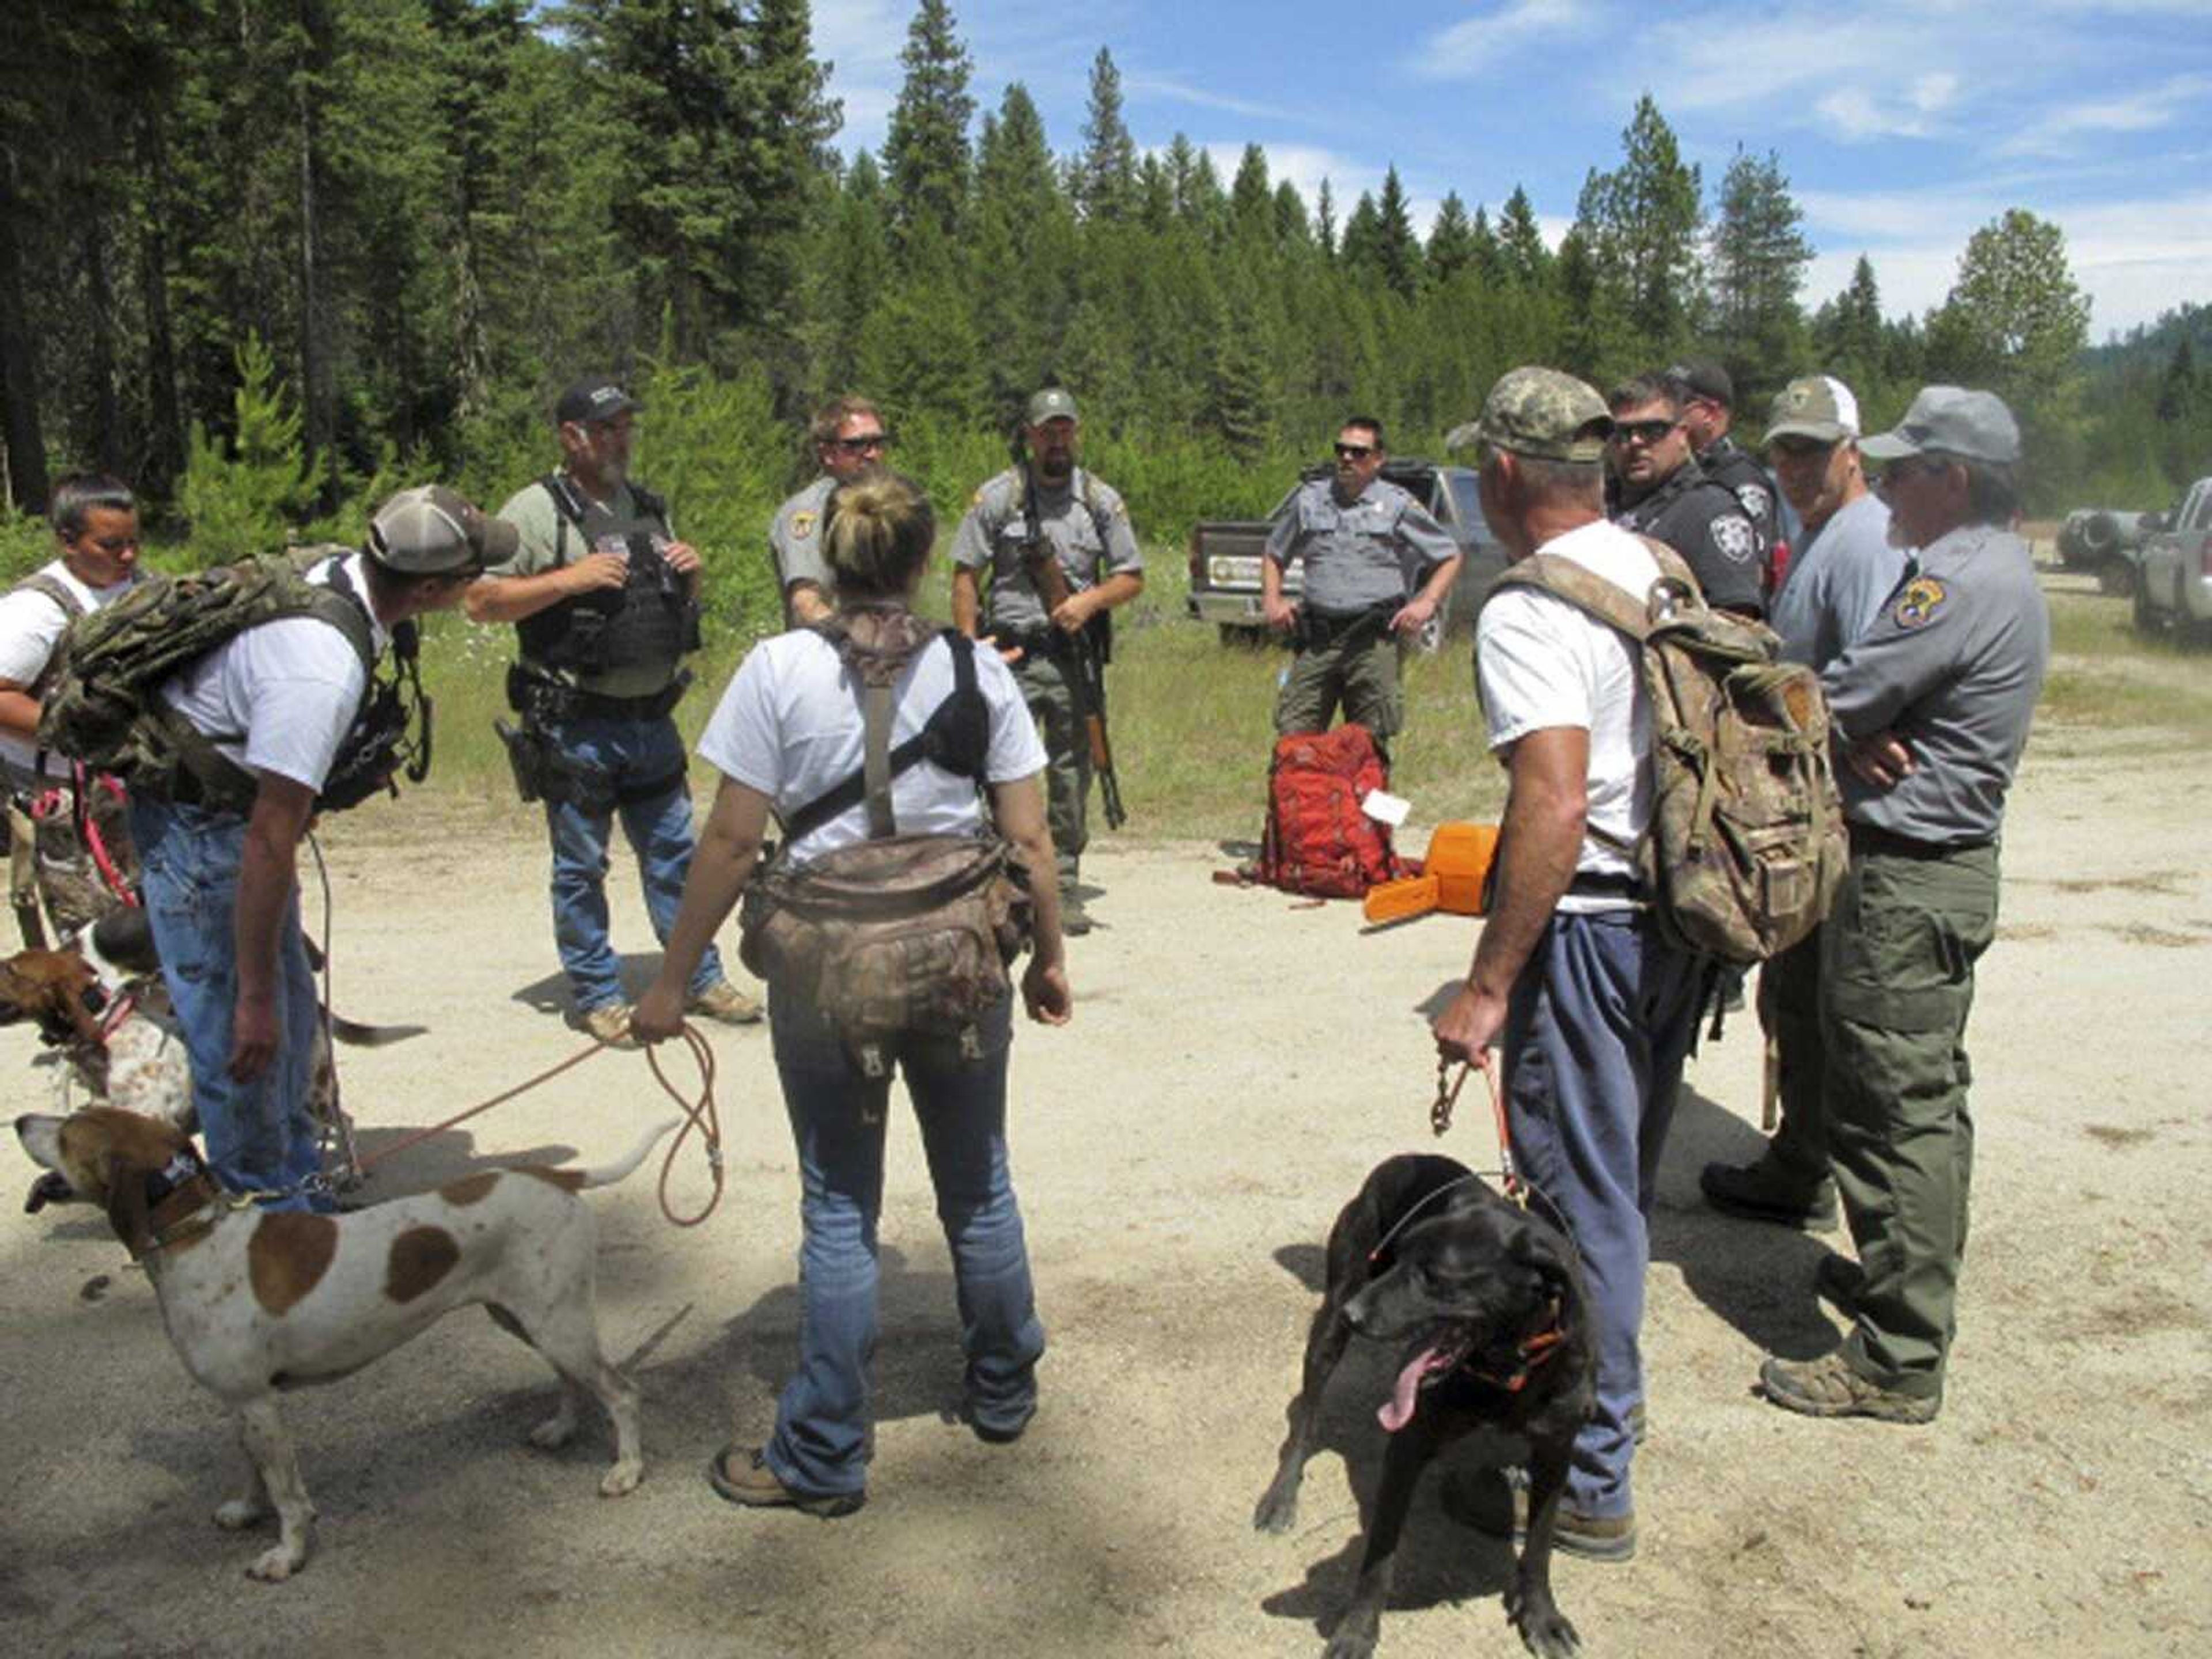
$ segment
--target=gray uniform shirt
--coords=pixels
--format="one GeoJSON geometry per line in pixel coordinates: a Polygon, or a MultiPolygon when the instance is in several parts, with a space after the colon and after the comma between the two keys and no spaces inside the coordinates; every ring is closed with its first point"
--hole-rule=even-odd
{"type": "Polygon", "coordinates": [[[831,586],[831,578],[822,551],[823,507],[838,481],[825,473],[781,504],[772,523],[769,539],[780,595],[787,595],[793,583],[801,581],[812,582],[827,595],[831,586]]]}
{"type": "Polygon", "coordinates": [[[1437,565],[1462,551],[1437,520],[1404,489],[1378,477],[1352,503],[1340,501],[1332,477],[1302,483],[1272,522],[1265,551],[1279,567],[1302,557],[1302,603],[1318,611],[1340,614],[1360,611],[1385,602],[1410,599],[1437,565]]]}
{"type": "Polygon", "coordinates": [[[1838,768],[1846,818],[1923,842],[1955,847],[1988,842],[1999,834],[2006,795],[2025,744],[2050,653],[2049,618],[2025,542],[2008,532],[1972,525],[1954,530],[1917,554],[1917,565],[1866,629],[1820,676],[1833,721],[1847,737],[1893,730],[1909,749],[1917,769],[1887,791],[1863,783],[1846,765],[1838,768]]]}
{"type": "Polygon", "coordinates": [[[1889,509],[1870,490],[1837,511],[1791,562],[1767,620],[1782,640],[1784,658],[1821,671],[1870,626],[1904,576],[1907,555],[1888,543],[1889,509]]]}
{"type": "MultiPolygon", "coordinates": [[[[1027,531],[1023,474],[1011,467],[981,486],[957,530],[951,555],[957,568],[990,570],[985,594],[985,621],[988,628],[1033,631],[1047,627],[1048,617],[1020,561],[1027,531]]],[[[1110,486],[1078,467],[1066,485],[1056,489],[1039,479],[1037,500],[1040,528],[1066,571],[1071,587],[1079,591],[1123,572],[1141,573],[1143,561],[1122,499],[1110,486]]]]}

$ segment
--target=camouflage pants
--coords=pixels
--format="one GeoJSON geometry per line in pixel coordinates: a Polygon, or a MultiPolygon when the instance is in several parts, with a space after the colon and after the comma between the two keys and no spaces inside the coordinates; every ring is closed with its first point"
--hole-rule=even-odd
{"type": "MultiPolygon", "coordinates": [[[[7,813],[9,896],[25,946],[58,943],[87,927],[121,902],[79,831],[74,793],[69,787],[10,769],[7,780],[12,792],[7,813]]],[[[138,867],[122,797],[103,782],[94,785],[88,804],[88,822],[117,876],[130,889],[137,885],[138,867]]]]}
{"type": "Polygon", "coordinates": [[[1382,745],[1403,726],[1403,701],[1400,682],[1400,647],[1395,636],[1385,632],[1348,645],[1344,640],[1299,647],[1277,700],[1273,721],[1278,735],[1328,730],[1340,706],[1346,721],[1361,724],[1382,745]]]}
{"type": "Polygon", "coordinates": [[[1073,680],[1073,668],[1062,659],[1027,653],[1013,667],[1014,675],[1047,751],[1046,781],[1048,812],[1060,887],[1065,895],[1076,884],[1079,857],[1087,844],[1087,799],[1092,780],[1091,762],[1080,696],[1073,680]]]}
{"type": "Polygon", "coordinates": [[[1967,1099],[1972,1070],[1962,1042],[1973,998],[1975,963],[1994,939],[1998,899],[1998,854],[1994,845],[1925,858],[1856,849],[1821,934],[1822,1018],[1830,1152],[1845,1214],[1866,1277],[1844,1354],[1853,1368],[1883,1388],[1921,1397],[1941,1396],[1945,1362],[1955,1328],[1955,1291],[1967,1232],[1974,1132],[1967,1099]]]}

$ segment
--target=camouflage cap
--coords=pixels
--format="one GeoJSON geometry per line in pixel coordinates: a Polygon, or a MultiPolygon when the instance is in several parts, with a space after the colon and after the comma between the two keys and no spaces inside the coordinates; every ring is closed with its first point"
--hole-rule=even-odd
{"type": "Polygon", "coordinates": [[[1771,405],[1765,435],[1768,440],[1787,436],[1802,437],[1830,444],[1846,440],[1856,441],[1860,437],[1860,415],[1856,398],[1848,386],[1832,376],[1814,375],[1793,380],[1776,395],[1771,405]]]}
{"type": "Polygon", "coordinates": [[[1896,428],[1863,441],[1862,451],[1868,458],[1886,462],[1932,451],[1970,459],[2007,465],[2017,462],[2021,450],[2017,423],[2006,404],[1993,393],[1937,384],[1922,388],[1896,428]]]}
{"type": "Polygon", "coordinates": [[[1063,387],[1054,386],[1041,389],[1033,395],[1027,404],[1026,421],[1030,426],[1040,426],[1053,419],[1062,418],[1073,421],[1079,419],[1073,394],[1063,387]]]}
{"type": "Polygon", "coordinates": [[[402,574],[447,576],[471,574],[513,558],[520,544],[515,526],[485,514],[458,493],[442,485],[423,485],[404,490],[387,500],[370,523],[367,551],[378,563],[402,574]]]}
{"type": "Polygon", "coordinates": [[[1510,372],[1492,386],[1480,416],[1448,434],[1447,447],[1459,450],[1480,443],[1534,458],[1571,462],[1601,461],[1613,423],[1605,402],[1589,385],[1563,372],[1540,367],[1523,367],[1510,372]]]}

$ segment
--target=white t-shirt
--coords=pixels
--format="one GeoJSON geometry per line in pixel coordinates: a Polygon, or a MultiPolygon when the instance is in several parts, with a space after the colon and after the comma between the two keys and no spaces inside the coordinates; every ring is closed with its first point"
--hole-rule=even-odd
{"type": "MultiPolygon", "coordinates": [[[[796,629],[763,641],[750,652],[726,690],[698,744],[698,755],[726,777],[769,796],[779,816],[787,817],[863,769],[865,723],[860,684],[847,672],[834,645],[811,629],[796,629]]],[[[1012,673],[993,649],[981,646],[974,653],[978,684],[989,712],[984,781],[1011,782],[1042,771],[1046,752],[1012,673]]],[[[956,834],[973,831],[982,823],[986,809],[975,784],[925,759],[892,781],[892,808],[897,830],[903,834],[956,834]]],[[[940,637],[915,653],[895,685],[891,746],[917,734],[955,688],[951,647],[940,637]]],[[[866,805],[861,801],[790,845],[787,856],[798,865],[867,838],[866,805]]]]}
{"type": "MultiPolygon", "coordinates": [[[[1626,636],[1552,593],[1519,586],[1501,588],[1481,610],[1478,639],[1480,683],[1492,750],[1501,750],[1530,732],[1573,726],[1589,732],[1586,822],[1628,844],[1635,843],[1648,822],[1651,792],[1650,715],[1635,646],[1626,636]]],[[[1643,595],[1661,574],[1654,559],[1636,537],[1601,521],[1590,523],[1544,544],[1540,552],[1566,557],[1633,593],[1643,595]]],[[[1577,862],[1577,873],[1632,875],[1629,857],[1586,833],[1577,862]]],[[[1561,899],[1559,909],[1577,912],[1621,907],[1620,898],[1570,895],[1561,899]]]]}
{"type": "MultiPolygon", "coordinates": [[[[309,615],[262,623],[234,636],[163,684],[160,695],[175,707],[228,758],[255,773],[270,773],[319,791],[359,709],[368,676],[352,645],[337,626],[309,615]]],[[[356,552],[343,562],[354,592],[366,601],[368,592],[364,556],[356,552]]],[[[374,653],[380,658],[389,644],[389,634],[370,612],[374,653]]],[[[308,574],[311,581],[327,582],[327,565],[318,565],[308,574]]]]}
{"type": "MultiPolygon", "coordinates": [[[[0,597],[0,678],[27,690],[44,672],[70,617],[52,596],[34,591],[15,591],[0,597]]],[[[138,579],[135,572],[125,580],[103,588],[92,588],[70,571],[65,562],[58,557],[36,573],[54,579],[77,598],[86,615],[101,609],[131,589],[138,579]]],[[[36,744],[11,731],[0,731],[0,758],[23,770],[32,770],[36,758],[36,744]]],[[[45,770],[48,776],[67,777],[70,769],[68,757],[48,754],[45,770]]]]}

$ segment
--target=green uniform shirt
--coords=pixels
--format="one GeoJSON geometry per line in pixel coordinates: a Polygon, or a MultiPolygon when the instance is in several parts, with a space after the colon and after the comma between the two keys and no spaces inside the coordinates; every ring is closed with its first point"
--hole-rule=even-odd
{"type": "MultiPolygon", "coordinates": [[[[533,481],[508,499],[496,515],[517,528],[520,544],[514,558],[484,573],[494,577],[528,576],[543,573],[602,549],[628,557],[627,538],[634,533],[673,538],[672,526],[647,511],[626,483],[611,503],[601,505],[580,489],[575,493],[586,506],[584,530],[565,522],[543,481],[533,481]]],[[[626,698],[654,695],[666,687],[675,676],[679,664],[673,659],[665,663],[638,664],[592,676],[556,675],[581,690],[596,696],[626,698]]],[[[555,673],[542,664],[534,664],[542,672],[555,673]]]]}
{"type": "MultiPolygon", "coordinates": [[[[1048,614],[1022,565],[1021,552],[1027,533],[1023,474],[1011,467],[979,488],[955,538],[952,556],[957,568],[990,570],[984,605],[988,626],[1033,632],[1048,626],[1048,614]]],[[[1144,565],[1123,500],[1110,486],[1078,467],[1066,484],[1056,489],[1039,479],[1037,502],[1041,532],[1058,556],[1073,588],[1079,591],[1123,572],[1140,573],[1144,565]]]]}

